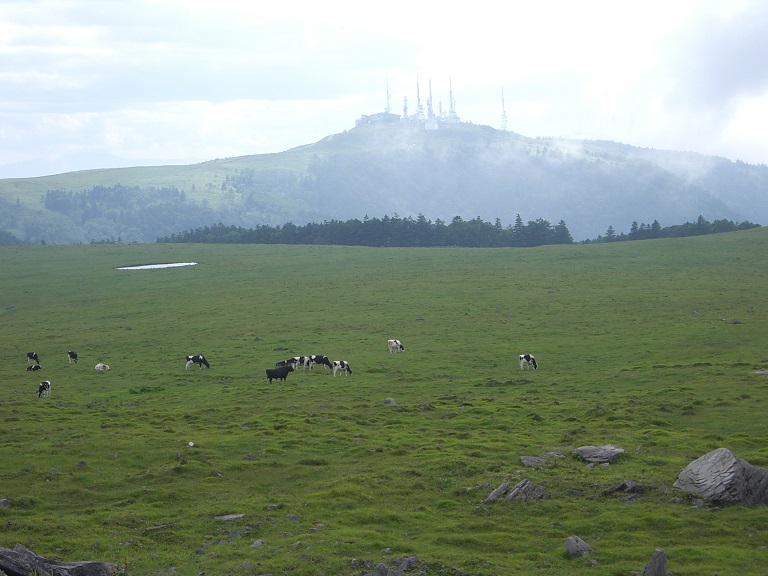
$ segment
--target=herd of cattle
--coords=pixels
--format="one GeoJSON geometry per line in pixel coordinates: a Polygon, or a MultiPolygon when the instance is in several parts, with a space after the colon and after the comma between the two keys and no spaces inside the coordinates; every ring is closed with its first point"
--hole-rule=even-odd
{"type": "Polygon", "coordinates": [[[323,369],[331,368],[333,372],[334,378],[339,372],[348,375],[352,375],[352,371],[348,362],[344,360],[330,361],[328,357],[324,355],[312,355],[310,356],[298,356],[277,362],[275,368],[267,369],[266,374],[267,380],[271,384],[273,379],[285,381],[289,373],[294,371],[300,366],[305,370],[307,369],[312,370],[316,364],[324,367],[323,369]]]}
{"type": "MultiPolygon", "coordinates": [[[[266,369],[266,376],[270,385],[273,380],[286,381],[289,373],[297,370],[300,365],[303,370],[312,370],[315,365],[323,366],[324,370],[331,369],[335,378],[338,372],[347,375],[352,375],[352,370],[348,362],[344,360],[330,361],[326,355],[312,355],[310,356],[297,356],[277,362],[275,368],[266,369]]],[[[210,362],[201,354],[187,355],[185,370],[193,366],[210,368],[210,362]]],[[[519,355],[520,369],[531,368],[535,370],[539,367],[536,360],[532,354],[527,353],[519,355]]],[[[36,352],[27,352],[27,371],[36,371],[42,369],[39,356],[36,352]]],[[[405,351],[405,347],[400,340],[390,339],[387,343],[388,353],[397,353],[405,351]]],[[[50,397],[51,383],[48,379],[40,383],[38,387],[38,397],[50,397]]],[[[74,351],[67,351],[68,363],[78,364],[78,354],[74,351]]],[[[95,364],[95,370],[102,372],[109,370],[109,365],[102,363],[95,364]]]]}

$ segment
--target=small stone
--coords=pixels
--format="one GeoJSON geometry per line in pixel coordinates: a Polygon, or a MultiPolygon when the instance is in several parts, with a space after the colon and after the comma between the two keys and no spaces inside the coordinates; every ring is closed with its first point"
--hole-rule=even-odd
{"type": "Polygon", "coordinates": [[[565,541],[565,546],[571,558],[574,558],[588,555],[593,549],[584,541],[579,536],[574,535],[569,537],[565,541]]]}
{"type": "Polygon", "coordinates": [[[246,515],[242,514],[230,514],[228,515],[218,516],[214,519],[221,521],[231,521],[239,519],[244,517],[246,515]]]}
{"type": "Polygon", "coordinates": [[[546,465],[546,461],[544,458],[531,456],[521,456],[520,459],[523,465],[529,467],[538,467],[546,465]]]}
{"type": "Polygon", "coordinates": [[[665,551],[657,548],[654,552],[650,560],[643,570],[642,576],[667,576],[667,557],[665,551]]]}

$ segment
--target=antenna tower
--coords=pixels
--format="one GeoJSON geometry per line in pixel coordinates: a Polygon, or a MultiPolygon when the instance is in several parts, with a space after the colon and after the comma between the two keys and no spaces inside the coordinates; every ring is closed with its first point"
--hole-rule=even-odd
{"type": "Polygon", "coordinates": [[[452,89],[452,79],[449,78],[449,113],[448,115],[450,120],[454,122],[459,122],[459,118],[456,112],[455,106],[456,102],[453,96],[452,89]]]}
{"type": "Polygon", "coordinates": [[[423,109],[420,98],[420,94],[418,76],[417,78],[417,102],[416,115],[417,119],[423,120],[425,118],[423,109]]]}
{"type": "Polygon", "coordinates": [[[506,132],[507,128],[507,117],[505,109],[504,100],[504,92],[502,87],[502,109],[501,126],[501,130],[506,132]]]}
{"type": "Polygon", "coordinates": [[[386,94],[386,105],[385,112],[387,113],[391,113],[390,96],[390,94],[388,84],[388,79],[387,77],[386,86],[387,89],[386,94]]]}
{"type": "Polygon", "coordinates": [[[429,87],[428,108],[428,116],[431,120],[434,116],[433,103],[432,97],[431,78],[429,81],[429,87]]]}

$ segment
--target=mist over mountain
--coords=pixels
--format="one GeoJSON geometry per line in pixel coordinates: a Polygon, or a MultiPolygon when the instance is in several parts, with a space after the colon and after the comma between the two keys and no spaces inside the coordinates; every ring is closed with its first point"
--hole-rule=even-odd
{"type": "Polygon", "coordinates": [[[77,171],[127,167],[148,166],[163,164],[187,164],[200,161],[199,159],[175,160],[129,159],[105,153],[80,152],[57,159],[38,159],[0,165],[0,178],[29,178],[77,171]]]}
{"type": "Polygon", "coordinates": [[[530,138],[511,132],[465,123],[442,123],[430,131],[419,123],[373,122],[285,152],[214,160],[193,165],[117,168],[74,172],[44,177],[0,180],[0,229],[26,242],[71,243],[116,238],[124,242],[152,242],[161,236],[216,223],[240,226],[294,224],[398,215],[450,221],[456,216],[512,225],[519,214],[525,222],[541,218],[555,224],[563,219],[575,240],[595,239],[612,226],[618,232],[628,230],[633,222],[673,225],[698,218],[768,223],[768,167],[697,154],[639,148],[615,142],[530,138]]]}

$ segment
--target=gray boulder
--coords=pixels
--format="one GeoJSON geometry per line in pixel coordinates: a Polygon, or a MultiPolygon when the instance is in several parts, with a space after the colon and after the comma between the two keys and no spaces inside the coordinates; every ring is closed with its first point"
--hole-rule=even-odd
{"type": "Polygon", "coordinates": [[[509,482],[505,482],[498,487],[489,494],[484,501],[484,503],[490,503],[494,502],[505,493],[510,484],[509,482]]]}
{"type": "Polygon", "coordinates": [[[583,541],[579,536],[573,535],[565,539],[565,546],[571,558],[586,556],[593,550],[585,541],[583,541]]]}
{"type": "Polygon", "coordinates": [[[768,505],[768,470],[751,465],[726,448],[719,448],[699,458],[687,466],[679,475],[674,487],[717,504],[768,505]]]}
{"type": "Polygon", "coordinates": [[[540,467],[546,465],[547,461],[543,458],[534,456],[521,456],[520,459],[522,464],[527,467],[540,467]]]}
{"type": "Polygon", "coordinates": [[[13,550],[5,548],[0,548],[0,573],[4,573],[22,576],[35,576],[39,574],[44,574],[54,576],[108,576],[118,573],[119,566],[111,563],[87,561],[79,562],[64,562],[50,559],[37,555],[20,544],[16,544],[13,550]]]}
{"type": "Polygon", "coordinates": [[[608,444],[610,445],[598,446],[581,446],[572,452],[590,463],[596,463],[600,464],[613,462],[619,455],[625,453],[624,449],[608,444]]]}
{"type": "Polygon", "coordinates": [[[512,488],[506,497],[507,500],[512,500],[524,502],[541,499],[545,497],[545,492],[543,486],[535,484],[529,480],[525,479],[512,488]]]}
{"type": "Polygon", "coordinates": [[[667,576],[667,560],[666,551],[657,548],[642,572],[642,576],[667,576]]]}

